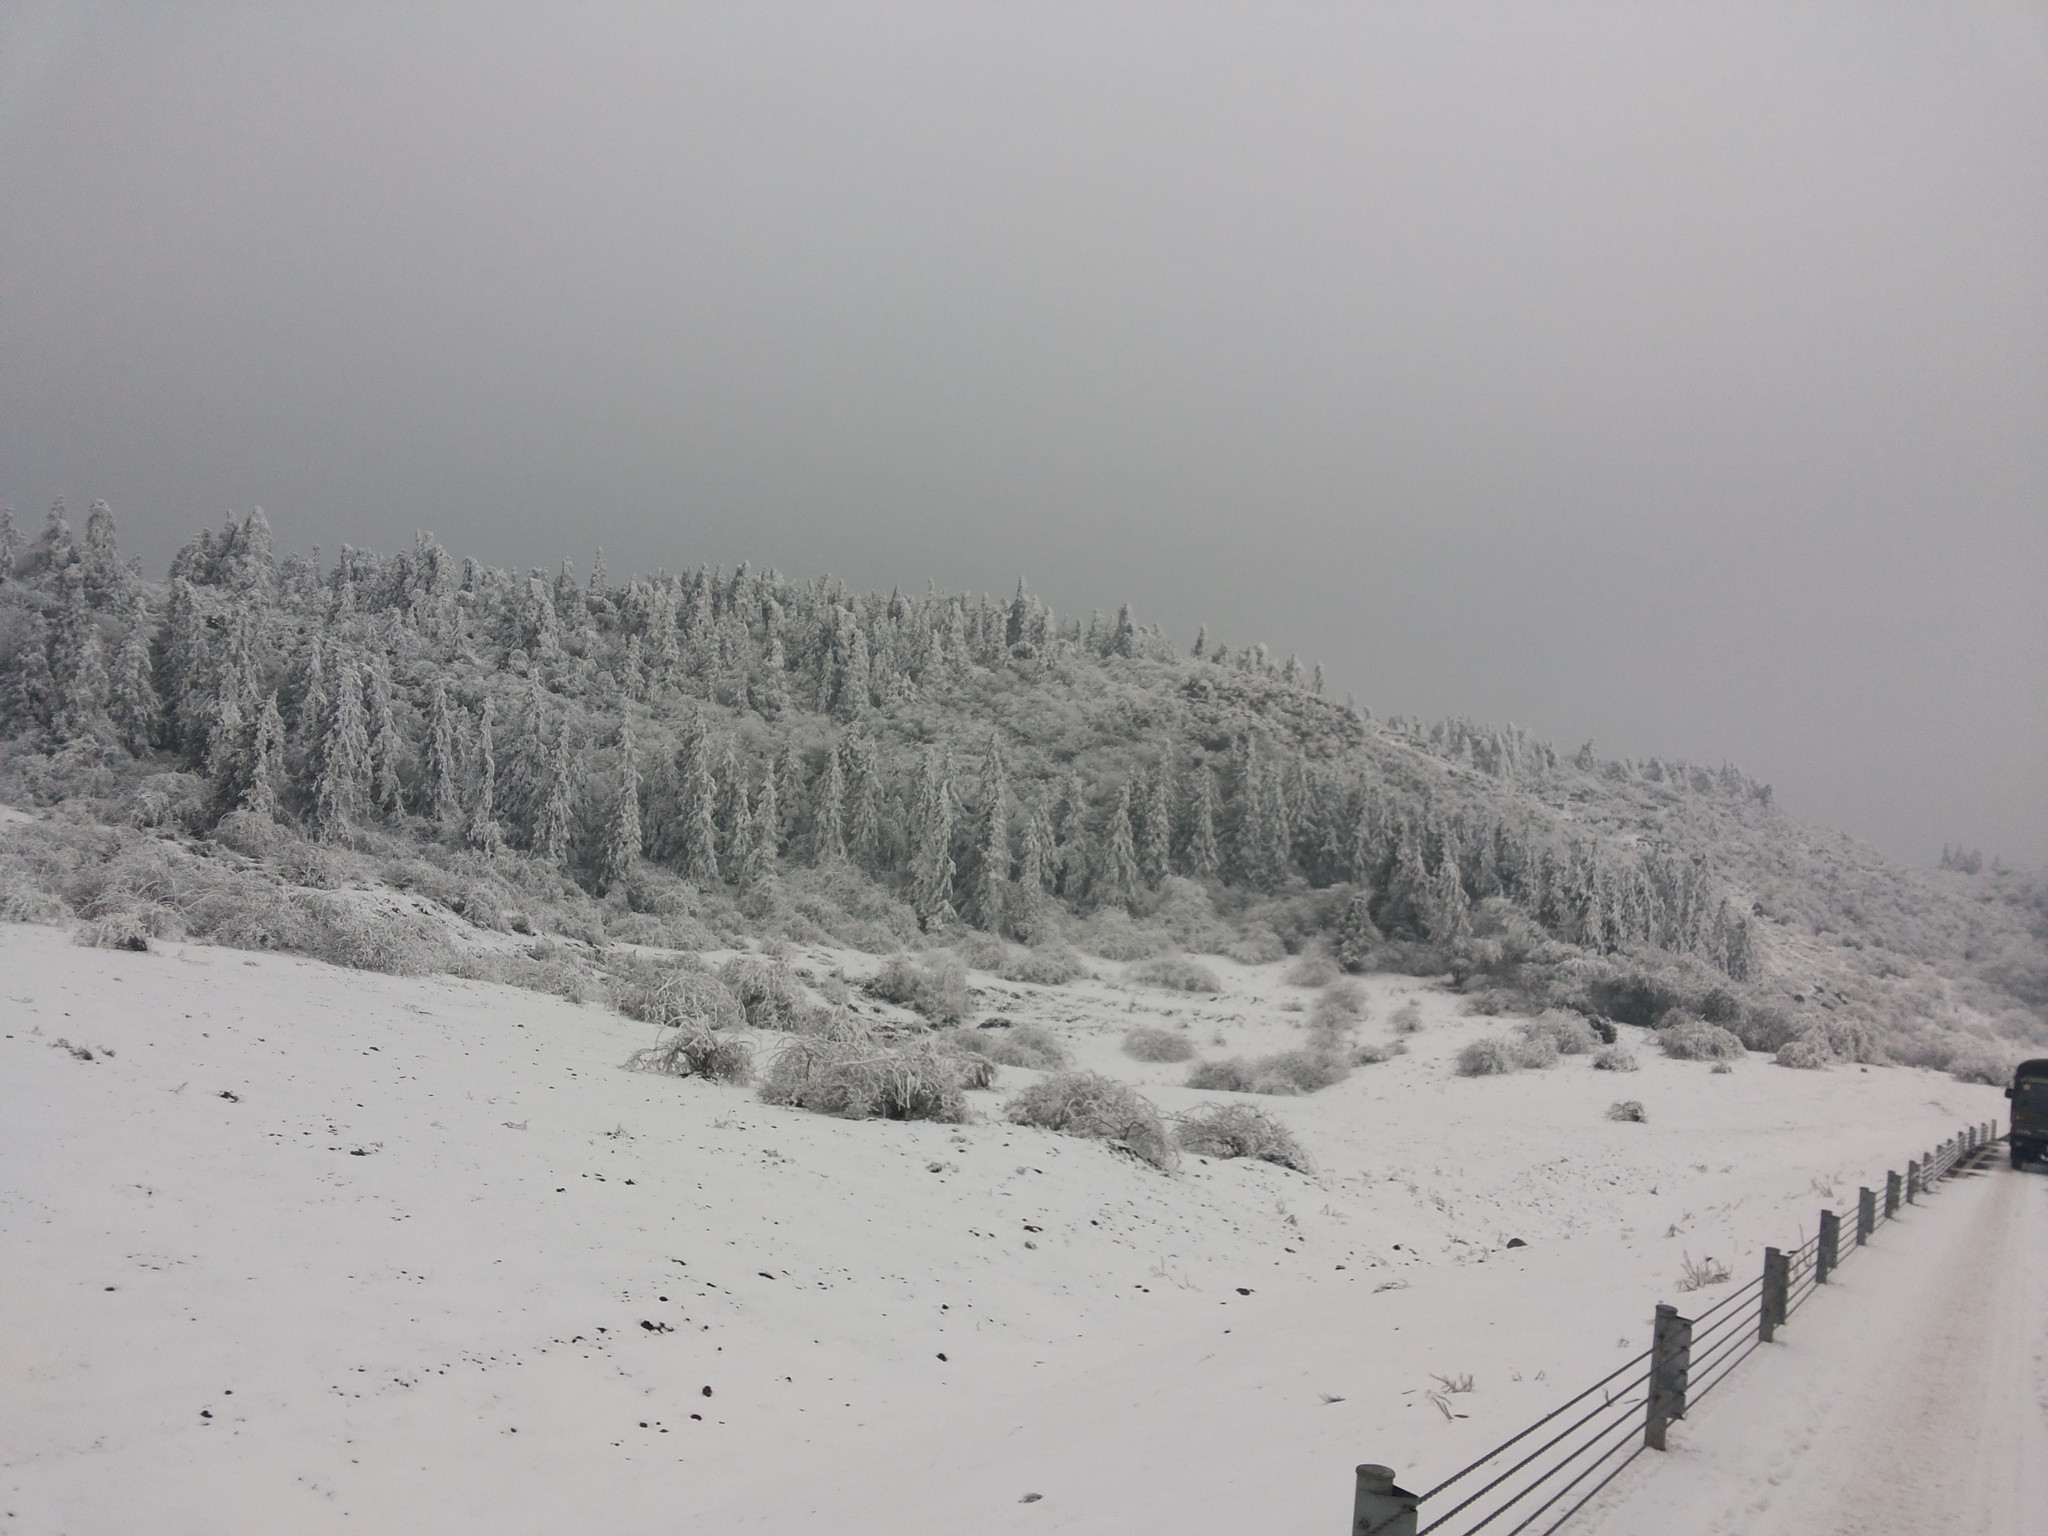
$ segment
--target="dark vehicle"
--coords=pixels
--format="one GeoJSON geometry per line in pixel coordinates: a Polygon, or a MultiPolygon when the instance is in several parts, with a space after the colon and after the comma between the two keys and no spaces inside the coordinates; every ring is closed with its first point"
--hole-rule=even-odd
{"type": "Polygon", "coordinates": [[[2048,1158],[2048,1058],[2024,1061],[2016,1068],[2013,1086],[2005,1091],[2012,1102],[2010,1141],[2011,1165],[2018,1169],[2029,1159],[2048,1158]]]}

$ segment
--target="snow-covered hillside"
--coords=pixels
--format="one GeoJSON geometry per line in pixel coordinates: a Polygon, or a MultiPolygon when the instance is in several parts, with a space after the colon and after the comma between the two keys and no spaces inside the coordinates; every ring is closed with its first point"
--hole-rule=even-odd
{"type": "MultiPolygon", "coordinates": [[[[74,948],[64,929],[1,924],[0,961],[0,1532],[412,1532],[1227,1532],[1342,1529],[1354,1462],[1383,1460],[1424,1481],[1465,1461],[1645,1344],[1652,1304],[1677,1297],[1683,1261],[1713,1255],[1746,1277],[1764,1244],[1801,1238],[1817,1209],[2003,1105],[1996,1091],[1908,1067],[1785,1071],[1754,1055],[1727,1073],[1664,1058],[1634,1029],[1640,1073],[1593,1072],[1584,1057],[1502,1078],[1458,1078],[1450,1063],[1465,1042],[1500,1028],[1418,981],[1371,976],[1364,1040],[1391,1044],[1394,1008],[1413,997],[1424,1022],[1406,1051],[1310,1098],[1268,1100],[1307,1147],[1317,1173],[1188,1157],[1171,1177],[1097,1144],[1006,1124],[1002,1103],[1036,1074],[1005,1068],[966,1126],[840,1121],[762,1104],[750,1090],[622,1070],[653,1031],[601,1008],[473,981],[387,978],[291,957],[168,942],[144,954],[74,948]],[[1641,1099],[1646,1123],[1608,1120],[1615,1099],[1641,1099]]],[[[1272,967],[1217,962],[1220,997],[1136,987],[1105,961],[1096,979],[1043,989],[976,974],[968,1027],[991,1014],[1051,1026],[1084,1065],[1127,1078],[1168,1112],[1224,1097],[1183,1088],[1184,1066],[1135,1063],[1118,1046],[1133,1024],[1186,1030],[1207,1055],[1298,1044],[1308,995],[1272,967]]],[[[872,956],[801,948],[791,962],[815,973],[872,971],[872,956]]]]}

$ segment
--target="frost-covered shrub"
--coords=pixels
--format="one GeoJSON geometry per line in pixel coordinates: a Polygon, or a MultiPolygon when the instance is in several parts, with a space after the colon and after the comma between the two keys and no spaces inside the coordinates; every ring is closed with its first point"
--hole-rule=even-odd
{"type": "Polygon", "coordinates": [[[999,974],[1009,959],[1010,947],[1000,936],[971,928],[956,938],[949,940],[952,950],[968,968],[999,974]]]}
{"type": "Polygon", "coordinates": [[[1382,1064],[1393,1057],[1406,1054],[1408,1049],[1405,1042],[1397,1041],[1390,1045],[1364,1044],[1355,1047],[1350,1053],[1348,1059],[1353,1065],[1362,1066],[1382,1064]]]}
{"type": "Polygon", "coordinates": [[[1612,1103],[1606,1112],[1606,1118],[1615,1121],[1633,1123],[1645,1123],[1648,1117],[1641,1101],[1625,1100],[1612,1103]]]}
{"type": "Polygon", "coordinates": [[[1547,1038],[1554,1043],[1557,1051],[1564,1055],[1581,1055],[1594,1053],[1602,1043],[1591,1025],[1582,1015],[1552,1009],[1520,1026],[1521,1033],[1528,1039],[1547,1038]]]}
{"type": "Polygon", "coordinates": [[[1334,981],[1319,992],[1311,1008],[1310,1026],[1321,1030],[1336,1031],[1362,1023],[1368,1016],[1367,993],[1357,981],[1345,978],[1334,981]]]}
{"type": "Polygon", "coordinates": [[[1835,1058],[1824,1037],[1808,1035],[1790,1040],[1780,1047],[1775,1056],[1776,1064],[1790,1068],[1817,1070],[1827,1067],[1835,1058]]]}
{"type": "Polygon", "coordinates": [[[376,912],[339,898],[320,895],[298,895],[291,898],[303,915],[304,926],[294,947],[330,964],[400,976],[426,975],[447,969],[451,957],[447,944],[438,931],[419,917],[376,912]]]}
{"type": "Polygon", "coordinates": [[[1598,1070],[1621,1072],[1633,1072],[1641,1069],[1634,1054],[1625,1046],[1618,1043],[1602,1047],[1594,1056],[1592,1066],[1598,1070]]]}
{"type": "Polygon", "coordinates": [[[209,787],[201,776],[181,772],[153,773],[134,787],[120,811],[122,818],[128,825],[138,828],[164,830],[199,830],[208,818],[209,787]]]}
{"type": "Polygon", "coordinates": [[[1078,953],[1065,945],[1042,950],[1033,949],[1011,954],[999,973],[1005,980],[1027,984],[1051,986],[1064,985],[1086,974],[1086,967],[1078,953]]]}
{"type": "Polygon", "coordinates": [[[711,1030],[739,1029],[748,1021],[739,1001],[719,977],[700,967],[700,962],[690,961],[674,965],[661,972],[652,985],[629,986],[620,1002],[621,1012],[666,1029],[696,1024],[711,1030]]]}
{"type": "Polygon", "coordinates": [[[836,1020],[823,1034],[790,1036],[776,1053],[759,1090],[763,1101],[851,1119],[929,1120],[955,1124],[969,1118],[958,1058],[928,1038],[893,1043],[849,1016],[836,1020]]]}
{"type": "Polygon", "coordinates": [[[1525,1033],[1518,1034],[1507,1042],[1518,1067],[1529,1069],[1545,1069],[1555,1066],[1560,1059],[1560,1049],[1555,1036],[1545,1032],[1525,1033]]]}
{"type": "Polygon", "coordinates": [[[1225,947],[1224,953],[1229,958],[1242,964],[1255,965],[1274,963],[1287,957],[1286,945],[1270,926],[1259,924],[1247,929],[1225,947]]]}
{"type": "Polygon", "coordinates": [[[1964,1041],[1949,1057],[1945,1068],[1957,1081],[1995,1086],[2010,1085],[2020,1053],[2010,1047],[1984,1041],[1964,1041]]]}
{"type": "Polygon", "coordinates": [[[1853,1063],[1880,1064],[1888,1060],[1878,1030],[1865,1020],[1830,1014],[1808,1022],[1800,1031],[1800,1036],[1818,1042],[1835,1059],[1853,1063]]]}
{"type": "Polygon", "coordinates": [[[1169,955],[1151,959],[1133,967],[1127,974],[1133,980],[1143,984],[1175,990],[1213,994],[1221,991],[1221,982],[1208,967],[1183,955],[1169,955]]]}
{"type": "Polygon", "coordinates": [[[1127,1085],[1106,1076],[1084,1071],[1065,1071],[1047,1077],[1020,1092],[1007,1108],[1007,1116],[1013,1123],[1110,1142],[1163,1171],[1172,1169],[1176,1156],[1157,1108],[1127,1085]]]}
{"type": "Polygon", "coordinates": [[[779,961],[764,961],[743,956],[732,959],[721,968],[718,976],[740,1005],[748,1025],[756,1029],[790,1032],[803,1028],[817,1010],[793,970],[779,961]]]}
{"type": "Polygon", "coordinates": [[[1134,961],[1158,955],[1174,947],[1170,937],[1153,929],[1139,927],[1121,907],[1106,907],[1090,915],[1079,934],[1079,943],[1088,951],[1111,961],[1134,961]]]}
{"type": "Polygon", "coordinates": [[[1390,1021],[1397,1035],[1410,1035],[1421,1031],[1424,1027],[1418,1002],[1410,998],[1394,1011],[1390,1021]]]}
{"type": "Polygon", "coordinates": [[[1740,1039],[1728,1029],[1688,1014],[1674,1012],[1670,1022],[1658,1031],[1658,1043],[1666,1056],[1678,1060],[1736,1061],[1743,1057],[1745,1049],[1740,1039]]]}
{"type": "Polygon", "coordinates": [[[1487,1075],[1501,1075],[1518,1071],[1523,1064],[1516,1048],[1517,1042],[1505,1036],[1485,1036],[1468,1043],[1459,1053],[1455,1066],[1457,1075],[1468,1077],[1487,1075]]]}
{"type": "Polygon", "coordinates": [[[627,1062],[629,1069],[679,1076],[696,1076],[719,1082],[745,1083],[752,1074],[752,1050],[745,1040],[726,1034],[693,1020],[673,1029],[657,1045],[635,1053],[627,1062]]]}
{"type": "Polygon", "coordinates": [[[1190,1060],[1194,1054],[1194,1046],[1184,1033],[1156,1026],[1140,1026],[1127,1033],[1122,1043],[1122,1049],[1128,1055],[1140,1061],[1169,1063],[1190,1060]]]}
{"type": "Polygon", "coordinates": [[[988,1089],[996,1082],[998,1064],[988,1056],[971,1049],[962,1037],[951,1033],[938,1037],[939,1048],[947,1052],[961,1087],[966,1090],[988,1089]]]}
{"type": "Polygon", "coordinates": [[[1069,1054],[1058,1038],[1042,1025],[1026,1023],[997,1029],[983,1028],[958,1034],[955,1038],[959,1047],[1001,1065],[1033,1070],[1052,1071],[1069,1065],[1069,1054]]]}
{"type": "Polygon", "coordinates": [[[1248,1158],[1272,1163],[1304,1173],[1313,1173],[1311,1163],[1296,1139],[1277,1118],[1259,1107],[1240,1104],[1216,1104],[1199,1107],[1179,1119],[1174,1136],[1182,1150],[1200,1156],[1222,1159],[1248,1158]]]}
{"type": "Polygon", "coordinates": [[[58,926],[68,921],[70,910],[59,897],[26,881],[9,878],[7,871],[0,871],[0,921],[58,926]]]}
{"type": "Polygon", "coordinates": [[[1196,1089],[1281,1096],[1295,1096],[1313,1093],[1343,1080],[1350,1072],[1350,1063],[1336,1054],[1322,1050],[1306,1049],[1276,1053],[1253,1059],[1238,1057],[1198,1063],[1189,1072],[1186,1086],[1196,1089]]]}
{"type": "Polygon", "coordinates": [[[1287,970],[1285,980],[1291,985],[1308,988],[1323,988],[1343,974],[1341,967],[1330,956],[1319,949],[1303,952],[1287,970]]]}
{"type": "Polygon", "coordinates": [[[965,1013],[969,1002],[965,967],[957,956],[947,951],[936,951],[917,958],[904,953],[889,957],[876,975],[865,986],[870,995],[911,1009],[935,1023],[956,1024],[965,1013]]]}

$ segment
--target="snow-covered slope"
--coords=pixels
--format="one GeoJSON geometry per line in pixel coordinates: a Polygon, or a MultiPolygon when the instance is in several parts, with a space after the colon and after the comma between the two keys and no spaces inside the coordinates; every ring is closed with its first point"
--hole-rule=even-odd
{"type": "MultiPolygon", "coordinates": [[[[1097,1145],[1004,1124],[1000,1104],[1032,1074],[1006,1069],[969,1126],[840,1122],[760,1104],[750,1091],[622,1071],[649,1029],[597,1008],[469,981],[390,979],[286,957],[169,943],[146,955],[76,949],[56,928],[0,928],[0,1531],[866,1532],[1339,1530],[1353,1463],[1384,1460],[1423,1480],[1459,1464],[1643,1345],[1653,1302],[1675,1298],[1683,1255],[1720,1257],[1746,1276],[1762,1246],[1802,1235],[1816,1209],[2003,1104],[1995,1091],[1909,1068],[1786,1072],[1755,1056],[1721,1076],[1642,1047],[1640,1074],[1594,1073],[1583,1058],[1502,1079],[1457,1079],[1449,1060],[1488,1024],[1413,981],[1371,978],[1371,1040],[1411,994],[1426,1023],[1409,1051],[1308,1099],[1270,1101],[1315,1156],[1317,1175],[1189,1158],[1171,1178],[1097,1145]],[[1647,1124],[1605,1119],[1618,1097],[1643,1100],[1647,1124]],[[1475,1385],[1435,1406],[1427,1391],[1466,1372],[1475,1385]]],[[[1117,1045],[1133,1023],[1187,1027],[1206,1052],[1272,1050],[1301,1038],[1279,970],[1216,963],[1226,994],[1194,998],[1102,980],[1043,990],[975,976],[977,1012],[1050,1023],[1083,1063],[1133,1080],[1168,1111],[1216,1098],[1177,1086],[1186,1069],[1130,1062],[1117,1045]]],[[[813,951],[803,964],[873,966],[868,958],[813,951]]]]}

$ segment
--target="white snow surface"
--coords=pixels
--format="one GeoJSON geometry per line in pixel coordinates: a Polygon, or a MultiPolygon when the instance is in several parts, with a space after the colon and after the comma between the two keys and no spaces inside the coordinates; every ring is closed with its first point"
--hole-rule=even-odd
{"type": "MultiPolygon", "coordinates": [[[[1767,1243],[1797,1246],[1823,1204],[1852,1207],[1855,1187],[2004,1106],[1996,1091],[1905,1068],[1784,1071],[1754,1056],[1724,1075],[1638,1047],[1640,1073],[1593,1072],[1584,1057],[1507,1078],[1457,1079],[1456,1049],[1505,1022],[1464,1018],[1454,998],[1407,979],[1372,978],[1366,1039],[1391,1042],[1390,1012],[1413,996],[1426,1022],[1409,1051],[1310,1098],[1266,1099],[1314,1155],[1316,1174],[1189,1158],[1171,1178],[1100,1145],[1004,1124],[1001,1102],[1035,1075],[1006,1068],[968,1126],[845,1122],[762,1105],[750,1090],[623,1071],[652,1030],[599,1008],[471,981],[389,979],[295,958],[168,943],[147,954],[77,949],[62,929],[0,926],[0,1533],[291,1532],[1227,1532],[1346,1529],[1354,1463],[1377,1460],[1428,1486],[1645,1346],[1654,1302],[1676,1300],[1683,1257],[1715,1256],[1748,1278],[1767,1243]],[[1643,1100],[1647,1124],[1604,1118],[1617,1098],[1643,1100]],[[1448,1418],[1426,1394],[1470,1372],[1448,1418]]],[[[1882,1322],[1978,1276],[1979,1207],[2010,1198],[2030,1223],[2001,1238],[2040,1282],[2044,1178],[2014,1186],[2003,1172],[1939,1196],[1798,1315],[1789,1347],[1738,1375],[1673,1436],[1681,1450],[1639,1462],[1603,1505],[1689,1486],[1684,1508],[1753,1485],[1755,1457],[1882,1468],[1914,1419],[1817,1418],[1802,1450],[1778,1430],[1820,1401],[1797,1362],[1853,1353],[1882,1322]]],[[[1208,961],[1226,992],[1198,998],[1104,980],[1040,989],[974,975],[976,1013],[1049,1023],[1084,1064],[1132,1080],[1169,1112],[1225,1097],[1181,1088],[1185,1066],[1133,1063],[1117,1044],[1134,1023],[1186,1027],[1206,1057],[1298,1045],[1309,995],[1272,968],[1208,961]]],[[[1648,1523],[1609,1512],[1606,1531],[1833,1530],[1827,1524],[1680,1524],[1664,1505],[1648,1523]]],[[[1773,1511],[1833,1496],[1819,1471],[1784,1483],[1773,1511]]],[[[794,963],[864,975],[874,958],[813,949],[794,963]]],[[[1938,1346],[1902,1330],[1886,1344],[1899,1374],[1938,1346]]],[[[2039,1413],[2039,1326],[2033,1378],[2005,1407],[2039,1413]]]]}

